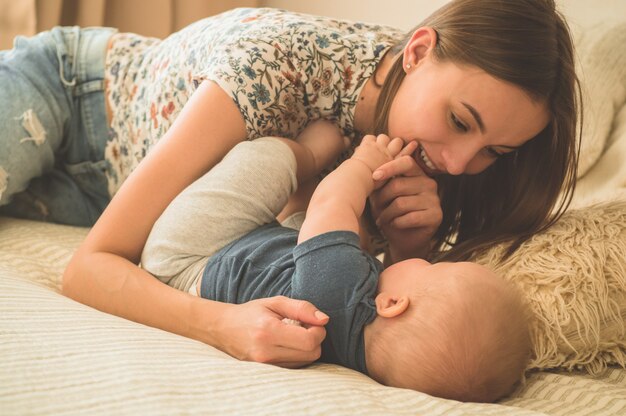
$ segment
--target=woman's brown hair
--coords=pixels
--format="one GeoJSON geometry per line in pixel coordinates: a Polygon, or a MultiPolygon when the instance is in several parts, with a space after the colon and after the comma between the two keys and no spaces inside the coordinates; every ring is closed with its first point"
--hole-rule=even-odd
{"type": "MultiPolygon", "coordinates": [[[[417,27],[432,27],[437,34],[437,42],[433,51],[436,61],[449,61],[459,65],[478,67],[494,77],[521,87],[532,99],[547,103],[551,119],[544,130],[517,150],[501,157],[486,170],[476,175],[442,175],[437,177],[444,220],[435,235],[434,259],[450,261],[465,260],[493,245],[508,242],[508,256],[530,236],[547,228],[557,221],[570,204],[576,180],[580,135],[577,131],[578,106],[582,105],[579,81],[575,73],[573,42],[566,22],[556,9],[553,0],[454,0],[437,10],[417,27]]],[[[401,57],[394,62],[384,83],[377,103],[375,133],[386,133],[388,116],[392,101],[405,75],[401,57]]],[[[401,53],[411,36],[412,31],[389,51],[395,55],[401,53]]]]}

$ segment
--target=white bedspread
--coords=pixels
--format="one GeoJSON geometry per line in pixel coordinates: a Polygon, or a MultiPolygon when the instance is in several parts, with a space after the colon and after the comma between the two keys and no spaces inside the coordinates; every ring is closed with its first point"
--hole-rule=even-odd
{"type": "Polygon", "coordinates": [[[611,368],[597,378],[579,373],[540,372],[529,375],[527,384],[509,398],[495,405],[468,404],[438,399],[412,391],[385,387],[356,372],[332,365],[319,364],[298,370],[287,370],[268,365],[238,361],[205,344],[99,312],[58,294],[62,271],[72,252],[86,234],[86,229],[0,218],[0,415],[80,414],[100,415],[123,414],[227,414],[412,415],[622,415],[626,414],[626,370],[611,368]]]}

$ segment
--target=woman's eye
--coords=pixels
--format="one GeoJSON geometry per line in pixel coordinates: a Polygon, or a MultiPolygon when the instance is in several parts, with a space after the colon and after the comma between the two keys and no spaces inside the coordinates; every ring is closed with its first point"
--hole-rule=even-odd
{"type": "Polygon", "coordinates": [[[462,132],[467,132],[468,130],[467,126],[460,121],[454,113],[451,113],[451,119],[456,129],[462,132]]]}
{"type": "Polygon", "coordinates": [[[485,148],[485,149],[488,155],[493,158],[498,158],[502,156],[503,156],[504,153],[499,152],[493,148],[491,147],[490,147],[485,148]]]}

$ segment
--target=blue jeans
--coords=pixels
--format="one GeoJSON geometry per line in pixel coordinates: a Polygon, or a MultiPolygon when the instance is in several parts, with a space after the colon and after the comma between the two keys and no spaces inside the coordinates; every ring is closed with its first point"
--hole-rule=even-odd
{"type": "Polygon", "coordinates": [[[105,173],[104,148],[109,137],[104,92],[104,67],[107,41],[116,30],[107,28],[58,27],[30,38],[17,37],[12,50],[0,51],[0,215],[82,226],[93,225],[110,200],[105,173]]]}

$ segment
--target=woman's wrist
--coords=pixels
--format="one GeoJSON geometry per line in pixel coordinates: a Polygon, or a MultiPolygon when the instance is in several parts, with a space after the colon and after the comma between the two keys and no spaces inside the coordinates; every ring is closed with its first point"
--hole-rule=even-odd
{"type": "Polygon", "coordinates": [[[187,321],[186,336],[212,346],[226,352],[228,344],[224,338],[224,331],[220,328],[224,327],[221,323],[228,308],[234,306],[225,303],[209,300],[194,296],[190,296],[189,308],[189,312],[187,321]]]}

